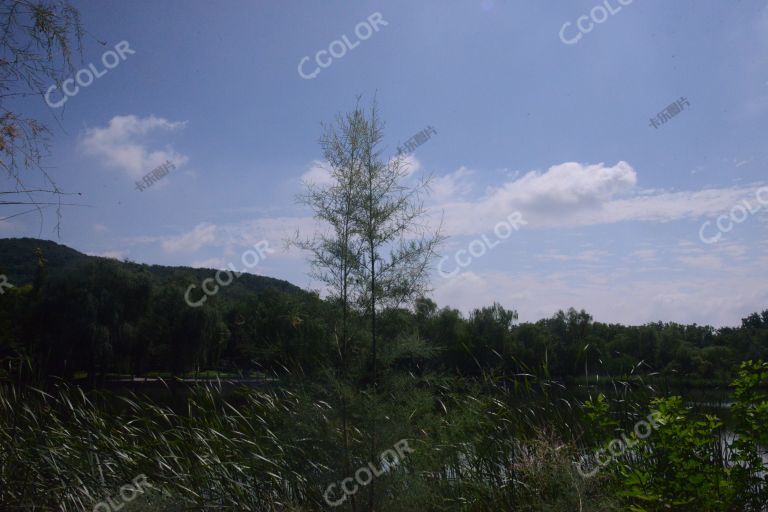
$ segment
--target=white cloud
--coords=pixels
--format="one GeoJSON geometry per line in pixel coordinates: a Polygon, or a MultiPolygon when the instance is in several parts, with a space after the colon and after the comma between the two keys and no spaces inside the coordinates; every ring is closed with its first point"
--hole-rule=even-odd
{"type": "Polygon", "coordinates": [[[573,162],[568,162],[553,166],[546,172],[531,171],[519,179],[504,185],[494,194],[498,202],[515,202],[521,206],[530,205],[539,208],[550,204],[559,205],[570,205],[576,207],[591,205],[610,198],[616,194],[629,191],[636,185],[637,177],[635,170],[626,162],[621,161],[612,167],[607,167],[602,163],[595,165],[585,165],[573,162]]]}
{"type": "MultiPolygon", "coordinates": [[[[296,260],[303,260],[305,255],[296,248],[285,249],[285,241],[294,238],[297,232],[304,238],[310,236],[322,228],[312,217],[274,217],[257,219],[233,224],[219,225],[211,223],[200,223],[187,232],[169,237],[142,237],[132,240],[137,243],[160,243],[164,253],[193,253],[205,247],[215,247],[227,257],[239,258],[243,251],[262,241],[267,241],[274,252],[269,259],[288,258],[296,260]]],[[[214,258],[193,262],[192,266],[206,266],[223,260],[214,258]]]]}
{"type": "Polygon", "coordinates": [[[422,166],[420,161],[416,157],[413,153],[405,155],[401,159],[401,165],[406,174],[410,176],[421,170],[422,166]]]}
{"type": "Polygon", "coordinates": [[[555,165],[545,172],[532,171],[492,189],[478,200],[447,203],[441,205],[446,211],[446,227],[450,234],[474,234],[484,231],[513,212],[520,211],[529,223],[534,220],[536,225],[556,226],[568,218],[580,212],[599,210],[604,203],[616,195],[630,191],[637,182],[636,171],[626,162],[622,161],[609,168],[603,164],[587,165],[571,162],[555,165]]]}
{"type": "Polygon", "coordinates": [[[331,170],[328,162],[316,160],[312,162],[309,170],[304,173],[301,177],[301,181],[305,184],[309,185],[326,186],[332,184],[333,180],[331,176],[331,170]]]}
{"type": "MultiPolygon", "coordinates": [[[[753,199],[759,185],[676,192],[656,190],[635,190],[638,175],[628,163],[622,161],[609,168],[603,164],[587,165],[570,162],[553,166],[544,173],[533,171],[492,189],[482,197],[475,200],[450,200],[443,202],[435,208],[445,210],[445,228],[448,235],[476,235],[492,229],[495,224],[518,210],[527,222],[526,228],[557,228],[609,224],[628,221],[666,222],[685,219],[696,219],[715,215],[729,209],[744,199],[753,199]]],[[[448,184],[461,169],[442,178],[448,184]]]]}
{"type": "Polygon", "coordinates": [[[469,178],[475,173],[463,166],[455,171],[446,175],[434,177],[430,183],[430,189],[429,200],[435,202],[442,202],[461,199],[471,192],[473,186],[469,178]]]}
{"type": "Polygon", "coordinates": [[[99,158],[104,165],[124,172],[134,179],[141,177],[167,160],[171,161],[178,167],[187,162],[188,158],[167,145],[164,149],[149,149],[147,139],[151,133],[175,131],[184,127],[187,122],[172,122],[153,115],[143,118],[132,115],[113,117],[105,128],[87,128],[79,140],[80,148],[85,154],[99,158]]]}
{"type": "Polygon", "coordinates": [[[201,223],[196,226],[190,232],[163,240],[161,244],[164,251],[168,253],[179,252],[195,252],[204,246],[216,244],[218,227],[216,225],[208,223],[201,223]]]}
{"type": "Polygon", "coordinates": [[[752,186],[731,187],[698,191],[671,192],[612,201],[605,204],[601,212],[584,215],[575,220],[586,224],[611,223],[626,221],[650,221],[665,222],[684,219],[696,219],[704,217],[713,216],[730,209],[744,199],[753,200],[755,192],[759,189],[759,185],[752,186]]]}

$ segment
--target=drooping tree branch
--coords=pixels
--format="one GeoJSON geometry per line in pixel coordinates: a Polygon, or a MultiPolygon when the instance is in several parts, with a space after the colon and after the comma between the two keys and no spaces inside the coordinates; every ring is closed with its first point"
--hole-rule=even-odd
{"type": "Polygon", "coordinates": [[[7,208],[17,205],[34,205],[33,210],[7,216],[5,219],[36,211],[40,217],[40,230],[43,225],[42,207],[55,205],[57,218],[55,229],[59,234],[62,207],[70,204],[61,202],[61,195],[69,195],[62,191],[42,164],[49,151],[50,131],[45,124],[22,113],[23,104],[18,102],[34,95],[44,100],[44,91],[53,84],[59,85],[74,70],[73,53],[81,53],[82,30],[79,11],[66,0],[0,0],[0,109],[0,168],[5,179],[1,193],[20,195],[20,200],[0,203],[7,208]],[[57,197],[55,203],[41,199],[41,195],[57,197]]]}

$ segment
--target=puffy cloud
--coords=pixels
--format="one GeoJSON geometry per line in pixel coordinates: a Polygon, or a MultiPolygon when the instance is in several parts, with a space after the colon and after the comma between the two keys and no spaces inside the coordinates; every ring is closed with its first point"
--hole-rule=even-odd
{"type": "Polygon", "coordinates": [[[81,137],[79,144],[82,151],[86,154],[100,159],[104,165],[124,172],[133,178],[138,178],[160,165],[167,160],[172,161],[177,167],[187,162],[189,158],[179,153],[172,148],[150,150],[145,140],[151,134],[157,132],[168,132],[178,130],[186,126],[186,122],[172,122],[160,117],[151,116],[143,118],[132,115],[113,117],[106,127],[87,128],[81,137]]]}
{"type": "Polygon", "coordinates": [[[551,206],[577,208],[595,205],[616,195],[630,190],[636,185],[637,177],[635,170],[626,162],[621,161],[612,167],[607,167],[602,163],[595,165],[585,165],[573,162],[568,162],[551,167],[546,173],[531,171],[519,179],[505,184],[493,193],[492,200],[499,205],[512,204],[519,208],[534,208],[539,209],[551,206]]]}
{"type": "MultiPolygon", "coordinates": [[[[519,211],[528,224],[524,228],[557,228],[609,224],[628,221],[666,222],[685,219],[695,219],[716,215],[731,208],[745,199],[753,201],[760,184],[695,191],[672,192],[656,190],[635,190],[638,173],[627,163],[622,161],[611,167],[602,164],[587,165],[570,162],[553,166],[545,172],[532,171],[492,189],[482,197],[474,200],[452,198],[435,206],[445,211],[445,229],[449,235],[475,235],[488,231],[512,212],[519,211]]],[[[449,186],[462,169],[441,178],[449,186]]]]}
{"type": "Polygon", "coordinates": [[[475,234],[482,231],[485,226],[492,226],[512,212],[520,211],[529,223],[535,219],[535,225],[560,225],[569,217],[580,212],[599,210],[604,203],[616,195],[630,191],[637,183],[636,171],[627,163],[622,161],[609,168],[602,164],[590,165],[568,162],[550,167],[546,172],[532,171],[492,189],[482,197],[474,201],[449,202],[440,205],[445,211],[445,225],[450,234],[475,234]]]}

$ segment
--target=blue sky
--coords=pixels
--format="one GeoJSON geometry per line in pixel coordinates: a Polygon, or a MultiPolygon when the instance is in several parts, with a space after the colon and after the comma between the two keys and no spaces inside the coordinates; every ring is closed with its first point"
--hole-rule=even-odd
{"type": "MultiPolygon", "coordinates": [[[[433,174],[435,182],[428,204],[435,217],[444,214],[446,269],[456,269],[456,254],[516,211],[527,223],[448,278],[434,271],[434,300],[466,311],[496,301],[519,311],[522,321],[536,320],[568,307],[585,308],[599,321],[637,323],[659,320],[733,326],[749,313],[768,308],[768,215],[766,170],[768,166],[768,0],[717,1],[607,0],[522,0],[342,2],[140,1],[75,1],[87,32],[81,66],[102,69],[102,54],[124,40],[135,53],[69,98],[63,108],[50,109],[39,98],[24,104],[25,112],[50,124],[54,134],[47,166],[63,190],[81,192],[80,206],[64,208],[60,238],[55,235],[53,211],[45,217],[41,235],[87,253],[149,263],[223,268],[261,239],[276,249],[254,272],[286,279],[304,288],[315,288],[302,254],[282,249],[282,239],[294,232],[314,229],[309,212],[294,201],[303,181],[325,179],[318,141],[322,123],[376,94],[386,126],[385,154],[394,154],[398,145],[429,125],[438,132],[409,157],[414,176],[433,174]],[[315,62],[316,54],[344,36],[355,46],[322,69],[315,62]],[[168,158],[177,167],[150,188],[139,192],[134,183],[168,158]],[[683,97],[684,110],[654,129],[649,120],[683,97]],[[356,37],[355,27],[379,12],[378,25],[365,41],[356,37]],[[751,212],[740,222],[729,221],[735,207],[746,200],[751,212]],[[321,69],[313,79],[301,78],[297,65],[307,55],[306,72],[321,69]]],[[[0,222],[0,237],[39,236],[40,218],[29,214],[0,222]]]]}

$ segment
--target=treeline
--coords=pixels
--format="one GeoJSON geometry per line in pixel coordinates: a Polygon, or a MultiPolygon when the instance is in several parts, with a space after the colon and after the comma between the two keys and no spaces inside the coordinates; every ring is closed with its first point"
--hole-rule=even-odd
{"type": "Polygon", "coordinates": [[[481,369],[498,368],[511,371],[528,370],[545,367],[549,374],[556,377],[574,377],[599,374],[619,377],[631,374],[659,372],[682,377],[724,380],[731,378],[742,360],[767,358],[768,354],[768,310],[753,314],[743,320],[741,327],[716,329],[710,326],[686,325],[659,322],[638,326],[628,326],[595,322],[585,310],[558,311],[553,317],[532,323],[513,324],[517,314],[497,304],[473,311],[466,319],[458,311],[445,308],[438,311],[433,301],[422,301],[417,310],[417,317],[426,339],[443,350],[442,365],[466,373],[480,374],[481,369]]]}
{"type": "MultiPolygon", "coordinates": [[[[29,283],[6,290],[0,298],[0,358],[32,361],[33,377],[58,376],[69,380],[85,374],[93,384],[108,374],[143,374],[154,371],[181,375],[192,371],[213,370],[246,374],[253,371],[308,376],[322,372],[338,358],[339,306],[310,293],[267,286],[258,292],[229,295],[225,289],[201,308],[190,308],[183,299],[190,280],[180,275],[162,278],[149,267],[94,257],[65,273],[49,271],[45,253],[30,256],[36,267],[29,283]]],[[[544,371],[557,379],[599,374],[617,376],[658,372],[689,378],[728,380],[743,359],[768,359],[768,310],[745,317],[740,327],[715,329],[709,326],[656,323],[639,326],[596,323],[587,312],[571,309],[534,323],[517,324],[517,313],[498,304],[474,310],[467,316],[452,308],[439,308],[431,299],[419,299],[413,309],[386,309],[379,318],[381,352],[390,363],[413,372],[446,371],[470,377],[489,371],[516,373],[544,371]]],[[[352,311],[350,321],[351,353],[364,374],[369,343],[364,314],[352,311]]]]}
{"type": "MultiPolygon", "coordinates": [[[[247,290],[242,284],[234,285],[201,308],[191,308],[184,301],[186,287],[215,271],[156,267],[86,256],[75,265],[68,265],[65,272],[49,265],[46,254],[38,248],[29,258],[36,266],[27,284],[19,284],[20,273],[9,272],[15,285],[0,296],[0,357],[10,362],[5,372],[24,371],[26,377],[36,379],[51,376],[73,379],[85,373],[92,384],[110,374],[143,374],[154,371],[179,375],[199,369],[231,371],[278,367],[297,350],[309,349],[326,338],[319,328],[324,303],[315,296],[276,280],[254,276],[244,276],[240,281],[256,280],[247,290]]],[[[40,242],[55,254],[66,248],[40,242]]]]}

